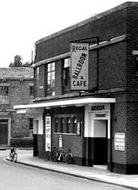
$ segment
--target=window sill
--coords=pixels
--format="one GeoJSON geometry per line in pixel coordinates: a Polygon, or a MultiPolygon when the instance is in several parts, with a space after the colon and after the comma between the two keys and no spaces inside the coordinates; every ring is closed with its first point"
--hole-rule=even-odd
{"type": "Polygon", "coordinates": [[[66,135],[73,136],[77,136],[77,134],[75,133],[66,133],[54,132],[54,135],[66,135]]]}

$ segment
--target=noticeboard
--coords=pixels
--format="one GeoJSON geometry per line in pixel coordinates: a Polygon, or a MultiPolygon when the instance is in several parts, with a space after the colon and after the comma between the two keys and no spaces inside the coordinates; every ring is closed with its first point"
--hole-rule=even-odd
{"type": "Polygon", "coordinates": [[[117,132],[116,134],[115,132],[114,141],[114,149],[120,151],[125,151],[125,133],[117,132]]]}

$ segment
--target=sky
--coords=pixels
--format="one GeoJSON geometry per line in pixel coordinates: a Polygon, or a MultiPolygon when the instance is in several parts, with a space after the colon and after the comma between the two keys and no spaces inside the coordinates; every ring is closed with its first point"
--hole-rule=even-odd
{"type": "Polygon", "coordinates": [[[80,22],[91,17],[96,14],[103,12],[127,1],[121,0],[1,0],[0,3],[0,67],[9,67],[9,65],[14,59],[15,55],[21,55],[23,63],[31,61],[32,55],[32,51],[34,51],[35,43],[38,40],[49,35],[59,31],[65,28],[80,22]]]}

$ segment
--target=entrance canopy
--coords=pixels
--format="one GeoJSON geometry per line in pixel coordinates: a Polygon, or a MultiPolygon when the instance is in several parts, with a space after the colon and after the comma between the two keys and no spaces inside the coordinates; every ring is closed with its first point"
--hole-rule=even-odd
{"type": "Polygon", "coordinates": [[[100,103],[115,103],[115,98],[104,98],[88,97],[82,97],[80,98],[71,98],[73,99],[69,98],[67,100],[67,98],[63,100],[64,99],[60,100],[62,99],[55,100],[51,100],[38,103],[34,103],[25,105],[18,105],[14,106],[15,111],[16,110],[20,110],[41,108],[47,108],[56,107],[73,106],[83,106],[87,104],[100,103]]]}

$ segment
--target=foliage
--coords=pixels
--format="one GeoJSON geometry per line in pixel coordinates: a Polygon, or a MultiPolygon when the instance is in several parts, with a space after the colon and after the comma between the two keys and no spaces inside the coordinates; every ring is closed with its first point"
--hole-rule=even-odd
{"type": "Polygon", "coordinates": [[[13,63],[10,63],[9,67],[28,67],[32,65],[28,62],[23,63],[22,61],[22,57],[20,55],[16,55],[14,58],[14,59],[13,63]]]}

